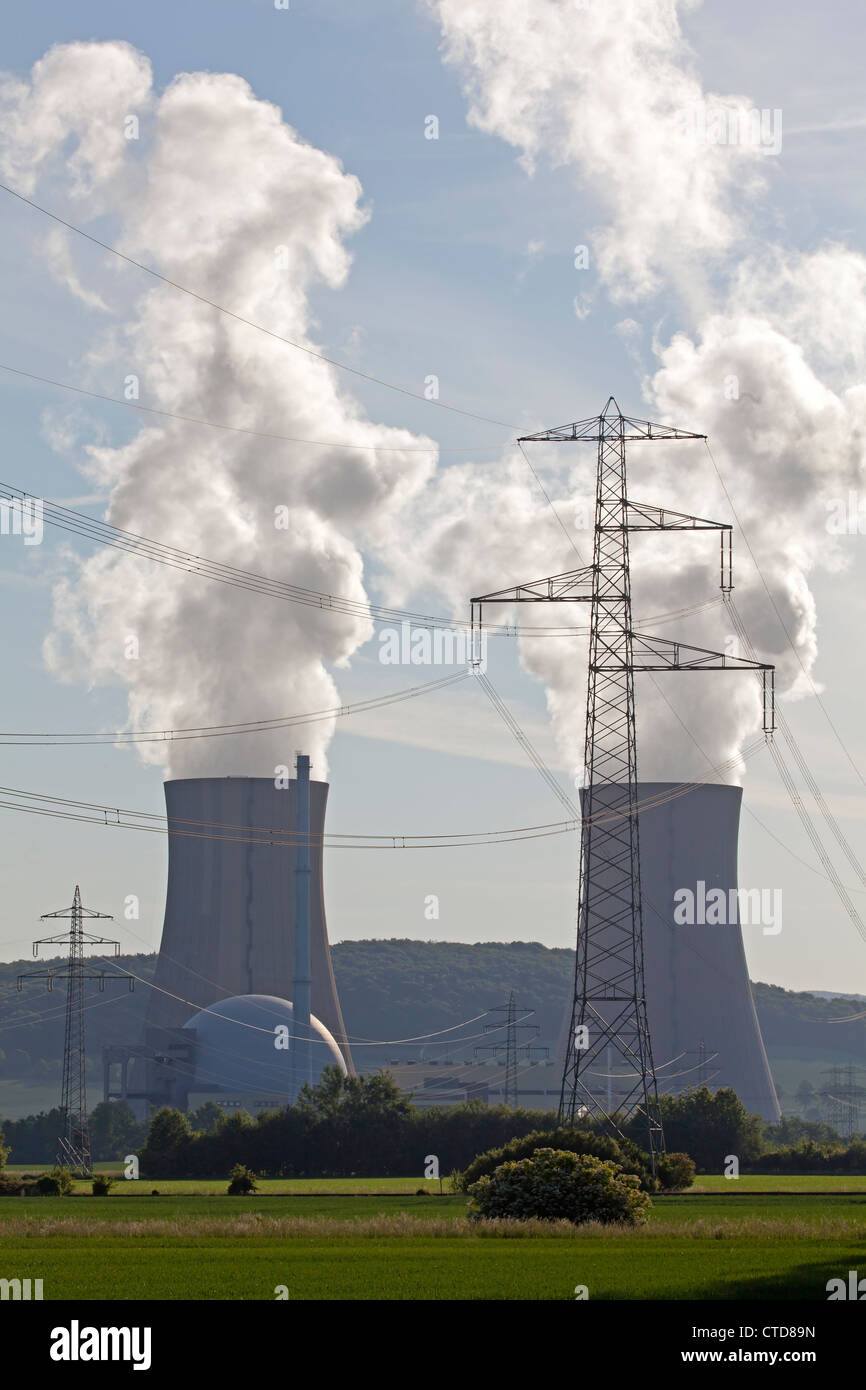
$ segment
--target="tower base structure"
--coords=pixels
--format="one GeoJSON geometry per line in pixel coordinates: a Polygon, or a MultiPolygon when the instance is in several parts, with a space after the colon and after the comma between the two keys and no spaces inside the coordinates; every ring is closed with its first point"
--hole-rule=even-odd
{"type": "MultiPolygon", "coordinates": [[[[637,787],[646,1010],[659,1095],[676,1094],[706,1083],[712,1091],[731,1086],[747,1110],[774,1124],[781,1114],[752,996],[743,934],[777,933],[778,923],[772,919],[774,893],[766,884],[742,891],[738,884],[738,832],[743,789],[729,785],[639,782],[637,787]]],[[[617,1110],[618,1093],[631,1083],[615,1074],[623,1068],[603,1065],[600,1057],[592,1089],[608,1114],[617,1110]]],[[[559,1053],[563,1061],[571,1012],[563,1025],[559,1053]]]]}

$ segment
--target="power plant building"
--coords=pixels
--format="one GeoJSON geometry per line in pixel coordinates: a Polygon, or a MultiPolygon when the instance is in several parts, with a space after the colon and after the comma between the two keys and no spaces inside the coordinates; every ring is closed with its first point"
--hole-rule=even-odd
{"type": "Polygon", "coordinates": [[[298,824],[304,825],[304,792],[299,806],[298,779],[226,777],[171,780],[165,783],[169,841],[167,899],[159,956],[147,1009],[143,1046],[135,1048],[131,1085],[124,1067],[120,1095],[145,1101],[145,1108],[169,1105],[185,1108],[211,1091],[214,1098],[247,1095],[251,1108],[289,1103],[294,1093],[291,1068],[298,1038],[293,999],[309,993],[308,1077],[315,1082],[326,1064],[339,1064],[346,1074],[355,1074],[333,973],[325,916],[322,862],[328,783],[309,780],[308,862],[298,842],[298,824]],[[296,982],[297,901],[309,939],[307,979],[296,982]]]}

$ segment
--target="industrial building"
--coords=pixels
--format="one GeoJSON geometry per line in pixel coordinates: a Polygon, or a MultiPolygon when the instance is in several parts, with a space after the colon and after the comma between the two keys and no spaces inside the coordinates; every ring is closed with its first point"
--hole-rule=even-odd
{"type": "Polygon", "coordinates": [[[143,1042],[127,1048],[108,1048],[104,1060],[106,1098],[125,1098],[140,1115],[164,1104],[184,1108],[204,1094],[235,1105],[244,1096],[253,1111],[265,1104],[288,1104],[297,1090],[298,1057],[306,1040],[308,1052],[303,1079],[317,1080],[325,1064],[338,1063],[346,1074],[355,1074],[333,974],[324,908],[322,853],[328,784],[294,779],[239,777],[181,779],[165,782],[169,845],[166,909],[157,967],[148,1003],[143,1042]]]}

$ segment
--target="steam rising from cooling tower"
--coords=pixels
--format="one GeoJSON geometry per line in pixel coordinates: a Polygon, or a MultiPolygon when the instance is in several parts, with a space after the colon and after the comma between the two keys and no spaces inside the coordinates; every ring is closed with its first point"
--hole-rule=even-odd
{"type": "MultiPolygon", "coordinates": [[[[405,498],[422,485],[433,460],[408,431],[370,423],[324,362],[280,344],[131,268],[95,259],[58,228],[48,236],[46,262],[72,293],[98,312],[102,301],[126,306],[119,320],[97,321],[90,358],[93,385],[113,395],[140,391],[142,400],[164,410],[302,438],[375,446],[365,449],[315,448],[173,422],[145,423],[124,447],[85,445],[90,479],[111,495],[106,518],[114,525],[241,568],[364,601],[360,540],[372,544],[405,498]]],[[[56,47],[34,66],[29,82],[7,81],[0,92],[7,119],[1,159],[6,178],[82,224],[111,213],[113,244],[161,273],[312,350],[308,294],[316,284],[339,288],[350,266],[344,240],[364,224],[360,185],[334,158],[310,146],[236,75],[181,74],[160,94],[153,91],[149,62],[126,43],[75,43],[56,47]],[[126,139],[129,113],[139,122],[139,139],[126,139]]],[[[345,663],[373,631],[366,619],[303,608],[203,581],[110,550],[91,556],[55,593],[55,627],[45,649],[56,673],[127,686],[130,727],[197,727],[325,709],[340,703],[330,669],[345,663]]],[[[286,761],[284,738],[278,734],[145,746],[141,756],[165,764],[170,776],[271,771],[286,761]]],[[[331,722],[313,724],[308,745],[319,776],[325,776],[331,722]]],[[[54,430],[68,443],[94,438],[93,422],[66,415],[54,430]]]]}
{"type": "MultiPolygon", "coordinates": [[[[528,173],[545,161],[594,199],[581,240],[589,244],[591,270],[576,273],[576,316],[585,319],[598,299],[645,307],[652,336],[630,315],[617,325],[642,379],[646,411],[619,392],[622,408],[706,433],[776,604],[807,672],[817,657],[817,614],[808,581],[810,570],[844,568],[845,546],[826,531],[827,504],[863,484],[866,425],[866,258],[836,243],[805,254],[766,242],[763,197],[773,183],[778,141],[761,138],[754,99],[740,95],[716,95],[703,90],[677,18],[694,0],[614,0],[599,6],[540,0],[529,8],[517,0],[427,0],[442,29],[446,58],[460,71],[473,125],[514,145],[528,173]],[[708,139],[713,120],[728,130],[758,131],[759,139],[708,139]],[[665,340],[664,334],[674,312],[683,328],[665,340]]],[[[553,517],[520,458],[510,461],[501,485],[499,467],[466,466],[439,476],[425,500],[425,525],[409,558],[394,555],[394,602],[435,576],[457,612],[464,612],[465,595],[515,581],[508,557],[529,538],[533,556],[543,536],[545,560],[520,565],[521,576],[577,567],[580,561],[553,517]]],[[[661,693],[646,679],[640,689],[639,746],[643,777],[708,776],[708,766],[736,755],[760,721],[757,688],[694,682],[674,693],[660,678],[661,693]],[[700,749],[679,719],[699,735],[700,749]]],[[[643,618],[683,607],[683,594],[713,597],[713,555],[704,542],[671,548],[654,536],[633,546],[635,614],[643,618]]],[[[663,451],[632,457],[631,490],[634,499],[733,520],[729,503],[701,444],[688,459],[663,451]]],[[[572,769],[581,766],[582,684],[572,643],[536,640],[521,644],[524,667],[544,679],[557,739],[572,769]]],[[[802,693],[809,686],[763,591],[740,535],[734,535],[737,600],[756,647],[779,668],[779,687],[802,693]]],[[[532,457],[536,468],[561,470],[551,489],[561,521],[589,563],[592,532],[574,518],[591,495],[593,459],[564,446],[532,457]]],[[[677,635],[709,648],[733,638],[721,612],[675,619],[677,635]]],[[[563,420],[588,414],[577,401],[563,402],[563,420]]],[[[762,129],[782,137],[779,112],[762,129]]]]}
{"type": "MultiPolygon", "coordinates": [[[[703,140],[689,112],[749,120],[752,98],[704,92],[677,18],[693,0],[613,0],[603,5],[507,0],[427,0],[468,93],[470,121],[515,146],[528,173],[546,160],[595,198],[586,220],[591,269],[578,276],[575,312],[583,320],[604,297],[625,308],[618,330],[635,361],[647,407],[620,391],[622,408],[706,432],[781,616],[808,672],[817,657],[817,617],[808,574],[846,564],[844,546],[826,531],[826,502],[862,485],[866,395],[866,259],[837,243],[804,254],[766,243],[762,201],[774,178],[776,155],[756,143],[703,140]]],[[[126,267],[120,274],[56,228],[44,240],[45,263],[96,318],[89,360],[95,389],[133,377],[148,402],[169,410],[295,436],[396,447],[395,453],[316,449],[174,423],[146,424],[123,448],[86,444],[89,475],[108,494],[111,523],[258,572],[363,600],[362,549],[385,565],[391,603],[434,585],[462,619],[468,596],[512,581],[518,551],[521,574],[545,574],[589,561],[593,459],[580,452],[537,453],[569,543],[519,455],[439,471],[408,432],[369,422],[325,363],[285,347],[126,267]],[[119,319],[106,321],[105,304],[122,305],[119,319]]],[[[319,283],[338,289],[349,270],[345,241],[364,224],[360,185],[330,156],[311,147],[236,75],[183,74],[157,94],[146,58],[125,43],[76,43],[52,48],[26,80],[3,83],[2,165],[7,179],[82,223],[110,213],[121,249],[289,338],[312,347],[308,294],[319,283]],[[129,112],[140,122],[140,140],[124,138],[129,112]]],[[[56,673],[127,686],[130,728],[200,726],[326,708],[338,702],[333,675],[372,633],[366,620],[299,608],[190,578],[111,551],[90,557],[55,594],[55,627],[45,652],[56,673]]],[[[734,759],[725,779],[742,769],[742,747],[759,723],[758,691],[749,681],[669,683],[641,681],[639,727],[642,777],[713,776],[708,766],[734,759]]],[[[707,541],[650,537],[633,545],[636,617],[681,609],[685,595],[713,598],[715,558],[707,541]]],[[[520,644],[523,666],[543,680],[559,748],[575,773],[582,762],[583,643],[528,638],[520,644]]],[[[686,462],[657,449],[632,459],[633,497],[730,520],[730,507],[703,447],[686,462]]],[[[139,747],[173,776],[270,770],[286,758],[279,734],[139,747]]],[[[781,692],[807,685],[737,535],[734,574],[738,603],[754,644],[778,667],[781,692]]],[[[722,609],[674,620],[682,639],[716,649],[731,638],[722,609]]],[[[58,442],[91,441],[100,429],[86,416],[53,413],[49,421],[58,442]]],[[[313,725],[309,752],[322,777],[332,724],[313,725]]],[[[563,400],[563,418],[579,418],[587,403],[563,400]]]]}

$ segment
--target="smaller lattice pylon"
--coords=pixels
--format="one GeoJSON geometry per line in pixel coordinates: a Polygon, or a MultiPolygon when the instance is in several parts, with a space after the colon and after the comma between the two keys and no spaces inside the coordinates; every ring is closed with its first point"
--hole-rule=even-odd
{"type": "Polygon", "coordinates": [[[92,1169],[86,1089],[85,988],[87,980],[98,980],[100,992],[104,992],[105,980],[128,979],[130,992],[134,989],[134,978],[126,972],[91,971],[85,968],[90,963],[84,955],[85,948],[95,946],[112,946],[115,959],[120,954],[119,942],[84,932],[83,919],[112,919],[111,915],[84,908],[81,902],[80,889],[76,884],[72,906],[68,908],[42,915],[41,920],[70,919],[69,931],[33,942],[33,955],[38,956],[40,946],[68,946],[66,968],[31,972],[18,976],[17,987],[20,993],[26,980],[45,979],[47,990],[52,992],[55,981],[68,981],[67,991],[61,1112],[63,1129],[58,1138],[57,1165],[90,1174],[92,1169]]]}
{"type": "MultiPolygon", "coordinates": [[[[511,990],[507,1004],[492,1007],[489,1012],[506,1012],[506,1040],[504,1044],[482,1044],[474,1049],[475,1057],[481,1052],[490,1052],[495,1057],[504,1050],[506,1057],[506,1066],[504,1104],[511,1108],[517,1108],[518,1100],[518,1054],[523,1051],[530,1059],[534,1048],[531,1043],[519,1044],[517,1037],[518,1030],[529,1030],[537,1036],[540,1030],[538,1026],[526,1023],[522,1021],[518,1022],[514,991],[511,990]]],[[[501,1031],[503,1024],[485,1024],[483,1030],[485,1034],[496,1031],[501,1031]]],[[[535,1010],[529,1010],[522,1013],[524,1019],[532,1016],[535,1010]]],[[[549,1050],[545,1047],[535,1049],[547,1055],[549,1050]]]]}

